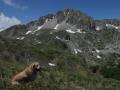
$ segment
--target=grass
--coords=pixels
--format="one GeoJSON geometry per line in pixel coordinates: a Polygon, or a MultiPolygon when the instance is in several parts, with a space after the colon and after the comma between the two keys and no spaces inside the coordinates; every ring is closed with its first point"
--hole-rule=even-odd
{"type": "Polygon", "coordinates": [[[61,55],[53,62],[57,63],[57,67],[47,67],[40,72],[39,72],[37,77],[35,80],[35,81],[25,84],[24,83],[20,86],[11,86],[11,85],[10,81],[12,76],[16,73],[22,70],[23,69],[23,65],[21,65],[15,62],[10,62],[12,63],[5,61],[0,61],[0,83],[0,90],[119,90],[120,86],[120,81],[115,80],[111,79],[106,79],[98,76],[90,72],[84,65],[81,58],[73,55],[67,54],[65,56],[61,55]]]}
{"type": "MultiPolygon", "coordinates": [[[[101,76],[91,72],[86,63],[84,57],[76,55],[71,54],[65,49],[65,45],[59,42],[59,44],[57,41],[53,40],[52,35],[50,41],[49,38],[48,33],[44,38],[46,37],[47,38],[42,41],[42,40],[43,36],[37,38],[43,42],[41,43],[43,44],[36,44],[29,41],[24,42],[26,41],[12,40],[5,40],[4,38],[0,38],[1,42],[0,43],[0,54],[3,56],[0,56],[0,90],[119,90],[120,88],[120,81],[108,78],[109,79],[104,78],[101,76]],[[29,63],[34,61],[39,61],[41,65],[45,67],[42,71],[37,74],[37,78],[32,82],[26,84],[24,83],[23,82],[21,86],[11,86],[10,80],[14,75],[24,69],[24,67],[29,63]],[[55,67],[48,67],[47,63],[49,62],[53,62],[57,64],[57,66],[55,67]],[[46,42],[48,43],[43,43],[46,42]]],[[[105,37],[107,38],[111,37],[111,35],[109,36],[109,33],[104,34],[108,36],[105,37]]],[[[115,56],[111,58],[112,60],[117,59],[115,58],[119,56],[115,56]]],[[[87,36],[92,42],[94,38],[89,38],[90,35],[87,36]]],[[[97,69],[97,67],[92,67],[92,69],[97,69]]],[[[102,47],[100,43],[99,47],[102,47]]],[[[107,73],[106,71],[103,73],[107,73]]],[[[35,37],[30,37],[33,38],[35,37]]]]}

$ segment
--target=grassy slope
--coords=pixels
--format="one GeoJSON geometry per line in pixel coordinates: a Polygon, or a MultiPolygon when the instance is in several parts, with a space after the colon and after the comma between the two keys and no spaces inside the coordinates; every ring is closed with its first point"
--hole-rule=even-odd
{"type": "Polygon", "coordinates": [[[120,86],[120,82],[115,80],[106,79],[98,77],[97,76],[92,74],[88,71],[85,68],[81,63],[81,59],[79,57],[68,55],[64,56],[60,56],[59,59],[56,60],[57,66],[58,67],[52,68],[54,67],[49,68],[45,68],[42,72],[39,72],[37,77],[36,80],[31,83],[25,84],[21,86],[17,87],[14,87],[10,85],[10,80],[13,75],[19,71],[23,69],[22,66],[15,63],[9,63],[5,61],[0,62],[0,76],[1,74],[0,81],[0,90],[35,90],[70,90],[119,90],[120,86]],[[73,61],[74,59],[74,63],[73,61]],[[81,88],[83,89],[80,89],[81,88]]]}
{"type": "MultiPolygon", "coordinates": [[[[38,78],[37,76],[36,80],[31,83],[25,84],[21,86],[17,87],[14,87],[10,85],[10,80],[13,75],[18,72],[22,70],[25,65],[17,63],[18,62],[14,61],[9,62],[9,60],[0,60],[0,90],[119,90],[120,86],[120,82],[115,80],[109,79],[108,80],[97,76],[96,75],[91,73],[87,68],[87,66],[85,66],[85,63],[83,58],[76,55],[71,55],[70,53],[66,53],[64,52],[60,49],[53,48],[52,46],[47,46],[47,47],[40,45],[40,47],[32,47],[32,49],[29,48],[30,51],[38,54],[39,56],[39,61],[42,62],[44,58],[44,60],[52,60],[49,58],[53,58],[52,62],[57,63],[57,67],[53,68],[52,67],[50,68],[46,67],[42,72],[38,73],[38,78]],[[40,58],[41,56],[41,60],[40,58]],[[39,51],[36,51],[37,50],[39,51]]],[[[16,47],[15,50],[21,47],[16,47]]],[[[22,47],[21,50],[22,52],[22,47]]],[[[25,50],[24,48],[23,50],[25,50]]]]}
{"type": "MultiPolygon", "coordinates": [[[[2,56],[3,57],[0,56],[0,90],[119,90],[120,86],[120,81],[115,80],[111,79],[107,79],[103,78],[98,75],[91,73],[86,64],[84,60],[84,57],[70,54],[69,52],[65,50],[64,45],[60,44],[57,42],[51,43],[53,44],[46,43],[38,44],[32,43],[28,41],[28,42],[17,40],[7,40],[1,37],[0,40],[0,53],[2,56]],[[12,76],[23,69],[26,65],[27,61],[30,61],[39,61],[42,66],[47,66],[48,61],[49,62],[53,62],[57,64],[57,67],[53,68],[46,67],[45,69],[38,73],[38,76],[35,81],[31,82],[33,83],[24,84],[21,86],[15,87],[11,86],[10,81],[12,76]],[[58,47],[57,44],[61,46],[58,47]]],[[[48,39],[45,39],[41,42],[46,42],[50,41],[48,35],[44,36],[45,37],[48,39]]],[[[41,36],[42,37],[38,37],[41,41],[43,37],[41,36]]]]}

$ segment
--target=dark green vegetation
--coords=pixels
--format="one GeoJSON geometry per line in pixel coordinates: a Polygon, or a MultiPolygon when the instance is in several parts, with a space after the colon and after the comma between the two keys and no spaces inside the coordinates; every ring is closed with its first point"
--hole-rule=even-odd
{"type": "Polygon", "coordinates": [[[119,54],[112,53],[114,54],[110,54],[109,58],[107,59],[110,59],[105,61],[107,61],[103,67],[102,68],[101,72],[104,76],[106,78],[111,78],[115,79],[120,80],[120,76],[119,78],[120,74],[120,58],[119,60],[120,56],[119,54]],[[116,64],[116,62],[117,62],[117,63],[116,64]]]}
{"type": "MultiPolygon", "coordinates": [[[[107,61],[105,65],[102,65],[103,69],[101,69],[103,74],[106,78],[105,78],[99,74],[92,72],[93,69],[97,70],[99,68],[95,66],[91,68],[86,64],[85,57],[81,55],[75,55],[71,54],[64,43],[59,41],[55,39],[55,33],[54,35],[50,35],[48,31],[44,31],[40,33],[40,34],[36,39],[41,41],[43,43],[39,44],[37,43],[32,41],[35,37],[31,35],[29,38],[31,38],[30,40],[26,38],[25,40],[7,39],[0,37],[0,55],[1,53],[0,62],[0,90],[119,90],[120,86],[119,75],[119,65],[116,67],[112,67],[112,62],[107,63],[107,61]],[[18,72],[24,69],[24,68],[27,64],[28,63],[33,61],[39,61],[42,66],[45,67],[40,73],[39,71],[37,78],[33,82],[21,85],[22,86],[11,86],[10,81],[13,76],[18,72]],[[57,66],[55,67],[48,67],[47,62],[52,62],[57,64],[57,66]],[[105,67],[106,64],[109,64],[111,67],[109,68],[105,67]],[[115,78],[114,79],[110,79],[111,78],[115,78]],[[117,80],[113,80],[115,79],[119,79],[117,80]],[[109,79],[105,79],[108,78],[110,78],[109,79]]],[[[115,61],[114,59],[116,59],[120,56],[114,54],[114,56],[110,55],[112,57],[108,57],[112,60],[115,61]]],[[[59,32],[61,33],[56,33],[56,35],[61,35],[59,34],[64,32],[59,32]]],[[[66,35],[68,35],[67,33],[63,33],[66,35]]],[[[105,60],[108,61],[110,60],[105,60]]]]}

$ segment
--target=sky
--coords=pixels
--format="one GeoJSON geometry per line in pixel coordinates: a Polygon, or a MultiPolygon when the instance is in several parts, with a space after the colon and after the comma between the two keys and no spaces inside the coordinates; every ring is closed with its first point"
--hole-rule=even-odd
{"type": "Polygon", "coordinates": [[[104,19],[109,18],[107,19],[114,18],[120,19],[120,0],[0,0],[0,29],[2,28],[6,28],[15,24],[24,24],[36,19],[49,13],[54,13],[60,10],[62,10],[66,8],[71,8],[79,10],[91,16],[96,19],[104,19]]]}

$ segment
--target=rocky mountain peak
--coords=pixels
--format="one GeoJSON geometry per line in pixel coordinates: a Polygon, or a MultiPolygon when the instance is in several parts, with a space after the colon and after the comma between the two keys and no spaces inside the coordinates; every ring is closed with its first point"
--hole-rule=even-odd
{"type": "Polygon", "coordinates": [[[70,29],[71,27],[78,28],[87,29],[91,27],[93,21],[91,17],[89,16],[88,16],[82,12],[78,10],[70,9],[65,9],[60,11],[59,11],[54,14],[49,14],[45,16],[40,17],[39,19],[31,22],[27,24],[29,30],[30,29],[32,30],[37,29],[38,26],[42,26],[41,29],[55,29],[59,30],[70,29]]]}

